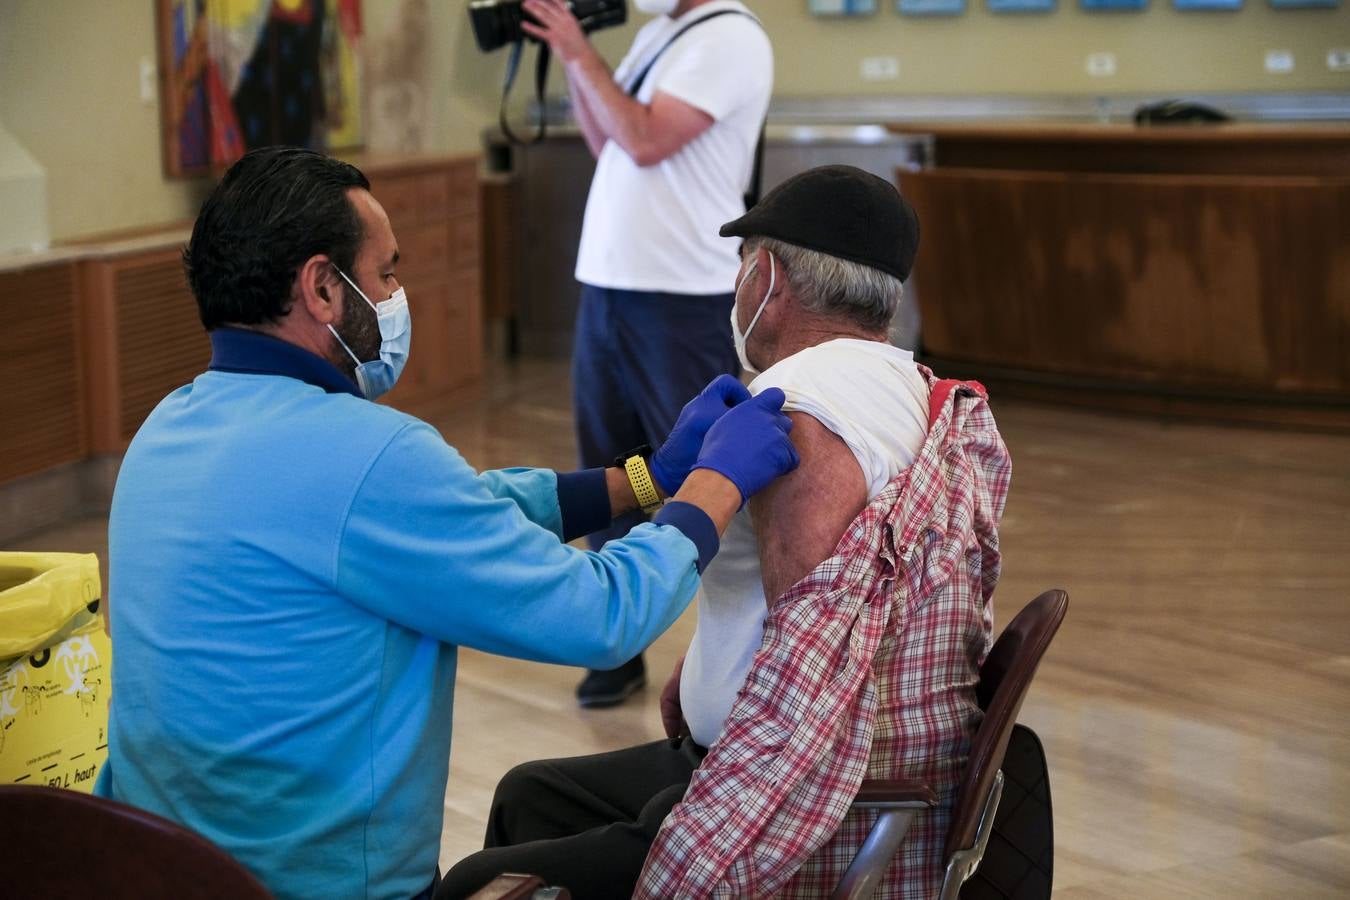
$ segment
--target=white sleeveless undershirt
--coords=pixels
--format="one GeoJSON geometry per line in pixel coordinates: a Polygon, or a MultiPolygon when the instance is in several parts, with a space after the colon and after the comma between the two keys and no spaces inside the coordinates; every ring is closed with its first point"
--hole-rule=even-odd
{"type": "MultiPolygon", "coordinates": [[[[911,464],[926,436],[930,388],[908,351],[877,341],[839,339],[802,350],[760,374],[749,387],[753,395],[769,387],[780,387],[786,395],[785,410],[807,413],[845,441],[863,471],[869,501],[896,475],[911,464]]],[[[760,645],[767,607],[762,584],[758,547],[748,510],[742,510],[729,525],[717,556],[705,572],[698,598],[698,623],[685,660],[680,687],[682,708],[694,740],[705,748],[715,742],[760,645]]]]}

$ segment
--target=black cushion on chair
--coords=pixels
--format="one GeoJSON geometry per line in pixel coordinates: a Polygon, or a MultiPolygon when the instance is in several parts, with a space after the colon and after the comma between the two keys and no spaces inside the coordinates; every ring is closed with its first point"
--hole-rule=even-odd
{"type": "Polygon", "coordinates": [[[1018,724],[1013,729],[1002,766],[1005,782],[988,846],[979,867],[960,892],[961,900],[1048,900],[1051,895],[1053,860],[1052,810],[1046,757],[1038,736],[1030,729],[1018,724]]]}

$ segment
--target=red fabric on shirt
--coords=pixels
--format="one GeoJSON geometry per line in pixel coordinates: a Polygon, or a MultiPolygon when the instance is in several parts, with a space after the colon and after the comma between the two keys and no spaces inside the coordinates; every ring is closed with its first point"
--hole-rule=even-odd
{"type": "Polygon", "coordinates": [[[981,714],[974,697],[979,667],[991,644],[991,596],[999,575],[998,529],[1011,475],[1011,461],[989,409],[984,388],[973,382],[940,381],[921,367],[932,388],[929,435],[911,467],[894,478],[851,524],[831,556],[776,601],[765,624],[765,636],[722,732],[654,841],[634,896],[642,898],[829,896],[877,815],[849,809],[863,778],[919,778],[938,790],[941,806],[917,817],[877,896],[913,898],[934,897],[941,882],[941,854],[954,794],[981,714]]]}

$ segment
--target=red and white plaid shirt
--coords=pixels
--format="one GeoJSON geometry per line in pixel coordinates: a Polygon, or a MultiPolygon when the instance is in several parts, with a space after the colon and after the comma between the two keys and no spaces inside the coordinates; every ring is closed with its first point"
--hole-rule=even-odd
{"type": "Polygon", "coordinates": [[[863,778],[918,778],[938,791],[941,806],[918,816],[876,896],[931,899],[941,886],[943,846],[954,795],[981,714],[975,696],[979,665],[991,647],[992,595],[999,573],[998,529],[1011,475],[1011,461],[979,384],[939,380],[922,368],[931,388],[929,434],[913,464],[890,482],[849,527],[832,555],[775,602],[765,623],[765,636],[719,738],[693,777],[686,795],[665,820],[646,859],[636,898],[821,897],[831,894],[865,837],[877,813],[849,810],[863,778]]]}

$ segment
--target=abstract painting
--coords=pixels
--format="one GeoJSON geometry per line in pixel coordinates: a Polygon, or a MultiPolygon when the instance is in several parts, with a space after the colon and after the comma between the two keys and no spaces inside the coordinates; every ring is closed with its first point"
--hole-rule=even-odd
{"type": "Polygon", "coordinates": [[[964,13],[966,5],[965,0],[897,0],[897,9],[902,15],[921,16],[950,16],[964,13]]]}
{"type": "Polygon", "coordinates": [[[327,150],[356,147],[362,143],[361,0],[157,0],[165,172],[177,176],[223,171],[249,149],[281,143],[327,150]]]}
{"type": "Polygon", "coordinates": [[[1053,12],[1056,7],[1056,0],[987,0],[987,8],[993,13],[1046,13],[1053,12]]]}
{"type": "Polygon", "coordinates": [[[877,9],[876,0],[809,0],[808,9],[812,14],[820,16],[847,16],[870,15],[875,13],[877,9]]]}

